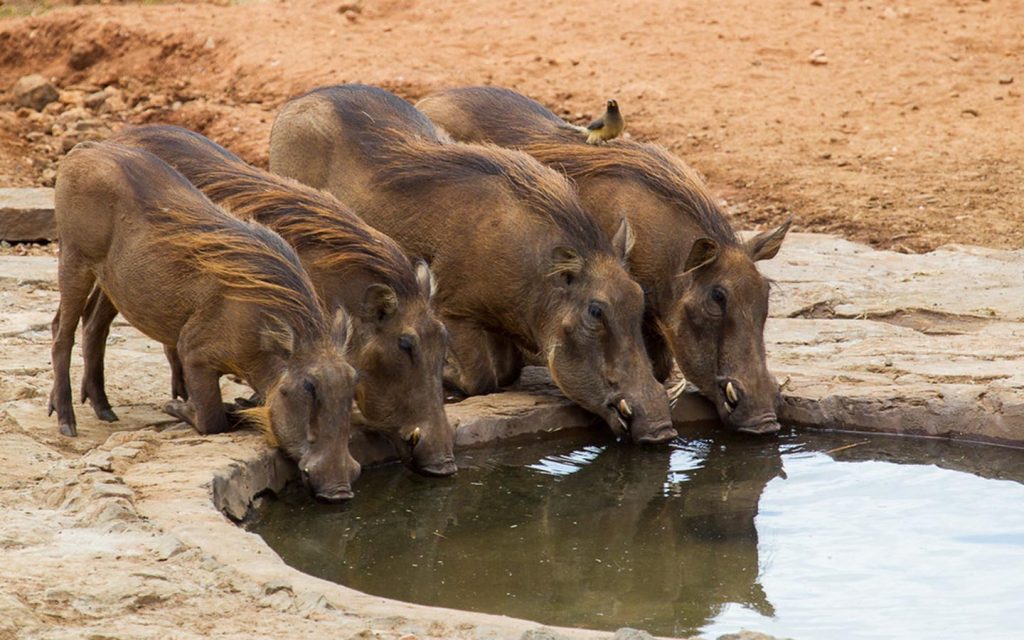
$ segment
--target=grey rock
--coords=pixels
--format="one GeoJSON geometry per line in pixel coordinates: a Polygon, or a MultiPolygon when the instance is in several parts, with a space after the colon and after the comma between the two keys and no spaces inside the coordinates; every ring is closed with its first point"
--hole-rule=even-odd
{"type": "Polygon", "coordinates": [[[52,240],[56,238],[56,230],[54,214],[54,190],[49,188],[0,188],[0,240],[13,241],[25,241],[52,240]]]}
{"type": "Polygon", "coordinates": [[[38,74],[32,74],[20,78],[12,88],[15,106],[25,107],[40,111],[49,104],[59,99],[59,92],[54,85],[38,74]]]}

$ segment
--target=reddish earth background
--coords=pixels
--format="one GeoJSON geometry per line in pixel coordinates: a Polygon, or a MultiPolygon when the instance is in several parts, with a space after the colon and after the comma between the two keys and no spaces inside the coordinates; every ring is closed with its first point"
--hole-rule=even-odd
{"type": "Polygon", "coordinates": [[[798,230],[825,231],[903,251],[923,251],[951,242],[1024,248],[1024,2],[928,0],[908,2],[797,0],[501,2],[392,0],[353,2],[132,3],[50,7],[10,0],[0,9],[0,92],[28,73],[41,73],[63,90],[62,99],[39,114],[0,104],[0,186],[26,186],[51,182],[53,165],[73,138],[66,131],[85,95],[109,86],[113,97],[85,113],[111,129],[125,122],[170,122],[198,129],[256,164],[266,166],[268,133],[276,111],[286,98],[321,84],[359,81],[381,85],[412,101],[447,86],[488,83],[512,87],[536,98],[573,121],[583,122],[602,110],[605,98],[618,98],[633,136],[663,143],[701,170],[730,208],[738,227],[761,227],[793,215],[798,230]]]}

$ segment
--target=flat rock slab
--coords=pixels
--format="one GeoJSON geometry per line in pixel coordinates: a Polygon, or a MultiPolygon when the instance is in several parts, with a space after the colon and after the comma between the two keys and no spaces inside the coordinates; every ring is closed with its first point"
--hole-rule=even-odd
{"type": "Polygon", "coordinates": [[[11,242],[50,240],[56,239],[56,230],[54,212],[54,190],[50,188],[0,188],[0,240],[11,242]]]}
{"type": "Polygon", "coordinates": [[[907,254],[878,250],[830,235],[794,233],[788,235],[780,252],[774,259],[759,263],[761,270],[776,283],[771,296],[771,312],[774,317],[880,319],[936,333],[955,332],[992,320],[1024,321],[1024,250],[1010,251],[959,245],[947,245],[925,254],[907,254]]]}

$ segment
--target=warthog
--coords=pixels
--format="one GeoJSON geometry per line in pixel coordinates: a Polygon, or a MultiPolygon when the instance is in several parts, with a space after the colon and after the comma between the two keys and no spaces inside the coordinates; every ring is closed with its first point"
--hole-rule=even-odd
{"type": "MultiPolygon", "coordinates": [[[[449,475],[456,471],[453,452],[454,436],[443,407],[442,371],[445,352],[445,329],[431,309],[433,277],[425,262],[414,266],[395,241],[367,224],[333,196],[286,178],[252,167],[230,152],[197,133],[173,126],[143,126],[126,130],[113,138],[114,142],[147,150],[171,165],[215,203],[237,218],[254,220],[277,232],[294,248],[327,309],[346,308],[354,324],[346,356],[359,373],[355,389],[356,403],[368,427],[391,438],[401,456],[421,471],[434,475],[449,475]]],[[[107,326],[117,312],[111,305],[106,305],[107,326]]],[[[182,394],[184,387],[179,380],[172,385],[172,393],[182,394]]]]}
{"type": "Polygon", "coordinates": [[[646,305],[644,335],[658,380],[667,379],[674,359],[685,377],[715,404],[722,422],[735,430],[756,434],[774,433],[780,428],[775,414],[779,396],[777,383],[767,370],[763,333],[768,311],[769,281],[760,274],[753,262],[775,257],[791,223],[743,242],[739,241],[724,215],[695,171],[660,146],[619,139],[602,146],[588,146],[579,131],[537,102],[510,90],[488,86],[446,90],[423,99],[417,106],[458,141],[491,143],[520,149],[568,175],[577,185],[585,208],[598,218],[606,234],[613,234],[620,219],[626,215],[636,232],[636,244],[629,261],[630,273],[644,288],[646,305]]]}
{"type": "Polygon", "coordinates": [[[604,418],[618,436],[629,432],[636,442],[664,442],[674,437],[665,390],[655,379],[641,342],[642,292],[622,266],[633,242],[629,224],[623,219],[610,242],[583,209],[569,182],[525,154],[504,149],[452,143],[409,103],[381,89],[354,84],[317,89],[287,103],[271,129],[270,169],[337,195],[370,223],[392,236],[412,255],[427,258],[438,277],[437,305],[450,334],[446,381],[468,395],[487,393],[516,380],[526,358],[547,364],[556,384],[569,398],[604,418]]]}
{"type": "MultiPolygon", "coordinates": [[[[75,332],[91,291],[97,285],[135,328],[168,347],[178,347],[190,399],[187,412],[199,433],[208,434],[227,431],[230,421],[221,400],[219,377],[228,372],[247,380],[265,398],[265,405],[242,413],[264,430],[269,440],[298,462],[303,477],[319,498],[330,500],[348,499],[360,468],[348,450],[355,372],[343,358],[349,322],[343,309],[330,317],[323,312],[312,283],[292,249],[274,231],[226,215],[165,163],[148,152],[107,143],[81,143],[62,160],[57,179],[55,210],[60,247],[59,268],[60,305],[53,324],[54,387],[50,399],[50,412],[57,411],[61,433],[77,435],[70,385],[69,367],[75,332]]],[[[101,419],[113,413],[102,385],[102,351],[95,340],[106,333],[85,332],[83,343],[85,366],[83,392],[101,419]]]]}

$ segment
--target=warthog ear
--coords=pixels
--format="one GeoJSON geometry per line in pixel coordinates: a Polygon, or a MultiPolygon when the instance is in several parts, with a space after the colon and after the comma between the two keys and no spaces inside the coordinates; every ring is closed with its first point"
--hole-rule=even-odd
{"type": "Polygon", "coordinates": [[[269,314],[265,315],[266,325],[260,333],[260,349],[266,352],[275,353],[287,358],[292,355],[294,347],[294,333],[290,326],[277,317],[269,314]]]}
{"type": "Polygon", "coordinates": [[[571,284],[583,271],[584,263],[583,258],[579,256],[578,252],[573,248],[564,246],[557,246],[552,251],[552,266],[548,274],[563,277],[567,284],[571,284]]]}
{"type": "Polygon", "coordinates": [[[351,319],[349,315],[343,308],[339,307],[336,311],[332,320],[331,331],[331,338],[336,345],[343,350],[347,347],[347,343],[351,332],[351,319]]]}
{"type": "Polygon", "coordinates": [[[683,274],[689,273],[712,263],[716,260],[719,254],[719,246],[715,241],[708,238],[700,238],[694,242],[687,259],[684,268],[683,274]]]}
{"type": "Polygon", "coordinates": [[[398,298],[393,288],[385,284],[374,283],[368,286],[365,291],[362,307],[361,317],[368,322],[379,322],[389,317],[396,311],[398,304],[398,298]]]}
{"type": "Polygon", "coordinates": [[[436,292],[437,288],[436,280],[432,271],[427,263],[422,260],[416,262],[415,271],[415,275],[417,283],[426,299],[431,299],[436,292]]]}
{"type": "Polygon", "coordinates": [[[635,233],[627,218],[623,217],[616,233],[612,240],[612,245],[615,252],[623,262],[627,261],[634,247],[636,239],[635,233]]]}
{"type": "Polygon", "coordinates": [[[793,221],[791,218],[774,230],[760,234],[750,239],[746,244],[746,249],[748,253],[753,261],[767,260],[772,258],[777,254],[788,231],[793,221]]]}

